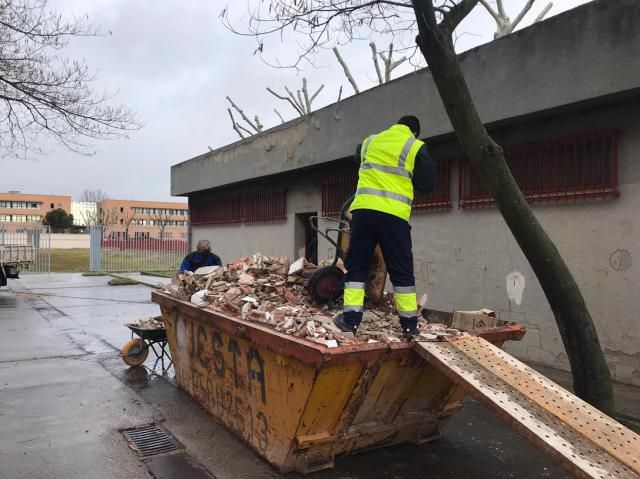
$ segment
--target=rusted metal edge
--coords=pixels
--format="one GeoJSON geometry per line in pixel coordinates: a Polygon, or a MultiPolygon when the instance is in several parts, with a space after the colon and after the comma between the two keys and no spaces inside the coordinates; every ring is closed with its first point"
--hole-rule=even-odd
{"type": "MultiPolygon", "coordinates": [[[[575,456],[573,461],[570,455],[551,444],[531,428],[515,419],[511,412],[507,411],[505,407],[489,397],[461,373],[456,371],[454,366],[429,350],[429,345],[425,348],[421,347],[421,343],[415,343],[415,350],[431,364],[436,367],[454,382],[463,388],[466,392],[485,406],[533,445],[554,459],[574,477],[591,479],[604,477],[619,478],[640,478],[640,475],[635,474],[624,467],[627,472],[615,471],[620,474],[603,474],[593,475],[579,467],[576,463],[579,457],[575,456]]],[[[552,415],[545,410],[541,408],[541,412],[536,414],[540,421],[546,420],[551,423],[566,434],[572,435],[577,443],[587,438],[581,436],[574,430],[564,424],[562,420],[552,415]]],[[[525,407],[535,403],[521,394],[525,407]]],[[[617,460],[605,451],[600,451],[599,455],[605,455],[616,462],[617,460]]],[[[490,390],[491,385],[488,381],[487,385],[490,390]]],[[[465,353],[456,349],[457,353],[465,353]]],[[[515,392],[520,392],[510,386],[515,392]]],[[[469,362],[473,361],[470,357],[469,362]]]]}
{"type": "MultiPolygon", "coordinates": [[[[193,319],[207,323],[228,334],[248,340],[253,344],[273,351],[278,354],[286,354],[314,366],[337,364],[348,364],[375,360],[381,354],[387,352],[392,359],[410,352],[413,347],[411,343],[366,343],[350,346],[342,346],[335,348],[330,348],[315,342],[276,331],[272,328],[226,315],[212,310],[199,308],[189,302],[177,299],[169,295],[155,290],[152,294],[152,300],[163,307],[180,311],[193,319]]],[[[510,323],[502,327],[479,330],[474,333],[492,342],[503,342],[509,340],[521,340],[526,330],[522,324],[510,323]]]]}

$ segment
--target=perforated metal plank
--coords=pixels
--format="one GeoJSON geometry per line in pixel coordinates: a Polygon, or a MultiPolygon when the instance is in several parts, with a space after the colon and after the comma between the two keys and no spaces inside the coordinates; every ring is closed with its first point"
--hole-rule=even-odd
{"type": "Polygon", "coordinates": [[[417,352],[449,377],[538,447],[556,459],[575,477],[605,479],[615,479],[640,478],[640,436],[620,424],[485,340],[474,336],[464,335],[444,342],[417,342],[414,347],[417,352]]]}

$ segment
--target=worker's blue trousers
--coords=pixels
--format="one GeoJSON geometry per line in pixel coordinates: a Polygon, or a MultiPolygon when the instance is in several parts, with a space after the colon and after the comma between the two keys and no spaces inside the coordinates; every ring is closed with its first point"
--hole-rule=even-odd
{"type": "MultiPolygon", "coordinates": [[[[416,328],[417,322],[417,316],[415,298],[415,284],[410,224],[406,221],[393,215],[372,210],[359,209],[352,212],[350,243],[345,265],[347,269],[346,282],[346,288],[363,286],[366,281],[376,245],[380,244],[387,269],[396,294],[396,305],[401,294],[412,292],[413,304],[410,310],[404,312],[399,309],[400,321],[403,330],[416,328]]],[[[347,324],[355,328],[361,323],[363,313],[361,308],[356,307],[350,307],[345,303],[343,316],[347,324]]]]}

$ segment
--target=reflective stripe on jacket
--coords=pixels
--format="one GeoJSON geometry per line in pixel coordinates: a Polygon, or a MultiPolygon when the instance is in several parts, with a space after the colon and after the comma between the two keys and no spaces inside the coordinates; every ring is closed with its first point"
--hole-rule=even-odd
{"type": "Polygon", "coordinates": [[[408,126],[397,124],[384,131],[368,138],[362,143],[361,156],[362,161],[360,167],[358,184],[355,198],[349,210],[366,209],[375,210],[394,215],[408,221],[410,217],[413,197],[413,189],[412,178],[417,153],[424,143],[415,139],[408,126]]]}

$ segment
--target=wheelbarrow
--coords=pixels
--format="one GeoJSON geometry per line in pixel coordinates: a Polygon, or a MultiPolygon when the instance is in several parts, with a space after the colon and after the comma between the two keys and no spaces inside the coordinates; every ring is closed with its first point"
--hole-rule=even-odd
{"type": "MultiPolygon", "coordinates": [[[[144,328],[140,324],[131,323],[124,325],[131,330],[131,339],[122,347],[121,352],[122,358],[125,363],[131,366],[140,366],[146,361],[150,349],[156,358],[152,369],[155,369],[160,361],[163,375],[172,365],[173,361],[167,349],[167,341],[166,330],[164,328],[144,328]],[[168,362],[165,368],[165,357],[168,362]]],[[[158,321],[162,322],[162,316],[154,318],[158,321]]]]}
{"type": "MultiPolygon", "coordinates": [[[[351,215],[348,209],[356,195],[352,195],[342,206],[338,218],[322,216],[313,216],[309,218],[311,228],[328,241],[334,248],[335,254],[331,264],[317,269],[310,277],[307,283],[307,288],[309,295],[316,303],[334,305],[343,294],[345,282],[345,271],[343,266],[348,252],[350,239],[350,225],[351,215]],[[320,220],[329,225],[322,230],[319,225],[320,220]]],[[[383,296],[387,272],[380,246],[376,245],[365,287],[365,294],[370,301],[375,303],[380,302],[383,296]]]]}

